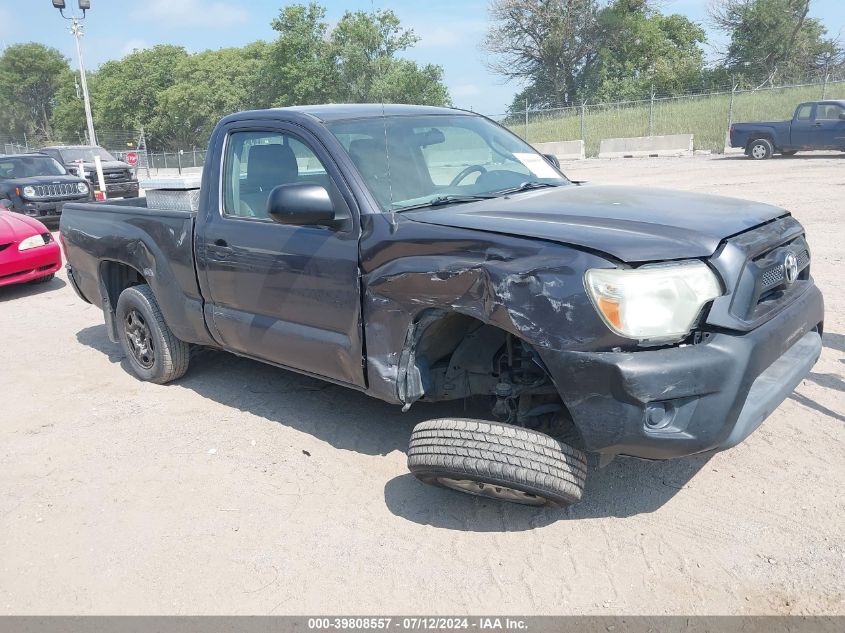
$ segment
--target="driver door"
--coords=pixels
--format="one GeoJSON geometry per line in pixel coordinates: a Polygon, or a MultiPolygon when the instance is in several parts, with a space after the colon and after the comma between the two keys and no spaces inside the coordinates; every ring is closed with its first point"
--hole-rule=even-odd
{"type": "Polygon", "coordinates": [[[354,199],[321,144],[303,131],[280,127],[230,129],[224,144],[219,208],[207,209],[196,238],[197,257],[206,304],[206,320],[216,339],[231,351],[351,385],[364,386],[363,356],[358,259],[358,221],[353,215],[354,199]],[[340,220],[328,226],[281,225],[268,218],[266,204],[270,193],[275,186],[300,182],[318,183],[328,189],[340,220]]]}

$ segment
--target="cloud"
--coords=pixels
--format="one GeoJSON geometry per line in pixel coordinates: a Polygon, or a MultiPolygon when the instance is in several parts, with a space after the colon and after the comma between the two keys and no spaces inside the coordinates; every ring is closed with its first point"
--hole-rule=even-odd
{"type": "Polygon", "coordinates": [[[131,39],[124,43],[121,49],[121,56],[125,56],[136,51],[145,49],[149,48],[153,45],[146,40],[140,39],[131,39]]]}
{"type": "Polygon", "coordinates": [[[481,88],[477,85],[472,83],[466,83],[464,84],[460,84],[450,87],[450,93],[452,97],[461,99],[478,96],[481,92],[481,88]]]}
{"type": "Polygon", "coordinates": [[[132,15],[133,19],[159,23],[162,26],[170,28],[194,27],[217,28],[224,29],[236,24],[241,24],[249,21],[249,14],[245,9],[233,6],[229,3],[221,1],[187,0],[147,0],[142,8],[133,10],[132,15]]]}
{"type": "Polygon", "coordinates": [[[13,13],[10,9],[4,8],[0,8],[0,54],[8,43],[5,39],[14,37],[16,33],[16,25],[13,17],[13,13]]]}
{"type": "Polygon", "coordinates": [[[457,21],[451,21],[446,24],[433,24],[424,22],[422,28],[411,22],[413,29],[420,38],[419,43],[414,47],[420,49],[437,49],[467,47],[467,42],[478,39],[485,31],[487,26],[486,22],[478,20],[461,20],[457,21]]]}

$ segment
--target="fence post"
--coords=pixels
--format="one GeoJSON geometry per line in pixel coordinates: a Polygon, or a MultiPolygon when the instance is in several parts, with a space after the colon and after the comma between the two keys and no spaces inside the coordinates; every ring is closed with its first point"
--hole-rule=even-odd
{"type": "Polygon", "coordinates": [[[585,135],[585,111],[587,100],[585,99],[582,103],[581,109],[580,124],[580,136],[581,140],[585,143],[586,142],[585,135]]]}
{"type": "Polygon", "coordinates": [[[524,140],[528,143],[528,136],[529,114],[529,102],[526,97],[525,104],[525,133],[524,140]]]}
{"type": "Polygon", "coordinates": [[[654,117],[655,94],[652,88],[650,101],[649,122],[648,136],[653,136],[654,117]]]}
{"type": "Polygon", "coordinates": [[[733,88],[732,88],[729,106],[728,127],[730,128],[733,122],[734,103],[736,90],[737,90],[738,84],[734,84],[733,88]]]}

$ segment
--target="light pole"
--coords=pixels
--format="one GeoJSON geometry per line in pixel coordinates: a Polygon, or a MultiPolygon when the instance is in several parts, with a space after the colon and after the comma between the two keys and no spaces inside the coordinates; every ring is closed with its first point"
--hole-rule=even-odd
{"type": "Polygon", "coordinates": [[[89,141],[90,145],[97,145],[96,135],[94,128],[89,93],[82,52],[81,39],[84,34],[84,28],[81,22],[85,19],[87,10],[90,10],[90,0],[78,0],[78,4],[79,8],[82,12],[82,18],[77,18],[75,14],[70,17],[64,16],[64,10],[66,6],[65,0],[52,0],[53,6],[59,10],[64,19],[71,21],[70,31],[75,38],[79,69],[88,131],[89,141]]]}

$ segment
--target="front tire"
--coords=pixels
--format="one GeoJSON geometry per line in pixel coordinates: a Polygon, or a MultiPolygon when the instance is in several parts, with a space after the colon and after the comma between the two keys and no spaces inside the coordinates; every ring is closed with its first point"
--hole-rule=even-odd
{"type": "Polygon", "coordinates": [[[146,284],[126,288],[121,294],[116,305],[116,320],[119,338],[132,371],[139,379],[163,385],[184,375],[188,368],[190,353],[189,345],[175,337],[167,325],[151,290],[146,284]]]}
{"type": "Polygon", "coordinates": [[[750,158],[754,160],[765,160],[771,158],[774,152],[774,147],[771,141],[767,139],[756,139],[749,144],[747,153],[750,158]]]}
{"type": "Polygon", "coordinates": [[[586,482],[587,460],[582,452],[545,434],[502,423],[462,419],[437,419],[419,423],[412,432],[408,457],[408,467],[412,474],[425,483],[479,496],[533,506],[551,505],[566,506],[576,503],[581,499],[586,482]]]}

